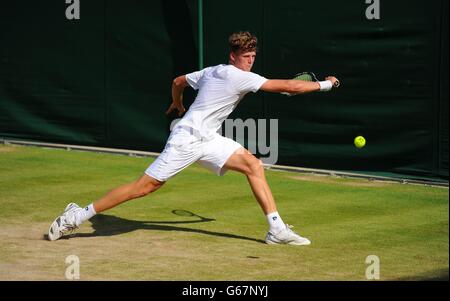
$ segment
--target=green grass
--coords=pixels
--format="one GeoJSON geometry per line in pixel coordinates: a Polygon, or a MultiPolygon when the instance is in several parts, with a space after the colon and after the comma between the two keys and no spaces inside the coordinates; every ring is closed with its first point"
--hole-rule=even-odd
{"type": "Polygon", "coordinates": [[[267,170],[266,175],[277,203],[278,209],[284,221],[295,226],[294,230],[311,239],[312,245],[304,247],[273,246],[262,243],[267,230],[266,220],[255,200],[244,176],[230,171],[225,177],[218,177],[197,165],[193,165],[172,179],[156,192],[144,198],[128,202],[93,218],[84,224],[74,237],[53,242],[45,241],[44,236],[50,223],[64,208],[68,202],[75,201],[82,206],[100,197],[110,189],[138,178],[153,159],[30,147],[0,146],[0,280],[65,280],[66,256],[77,255],[80,259],[80,280],[365,280],[366,256],[377,255],[380,259],[380,280],[448,279],[449,259],[448,206],[449,196],[446,188],[372,182],[361,180],[313,176],[267,170]],[[211,220],[201,221],[198,217],[180,216],[173,213],[175,209],[187,210],[211,220]]]}

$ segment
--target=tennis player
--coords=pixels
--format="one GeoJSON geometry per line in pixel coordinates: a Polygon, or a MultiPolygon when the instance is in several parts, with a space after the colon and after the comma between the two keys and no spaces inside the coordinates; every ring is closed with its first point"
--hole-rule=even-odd
{"type": "Polygon", "coordinates": [[[58,216],[50,226],[48,234],[49,240],[56,240],[63,236],[71,233],[85,221],[97,214],[127,201],[145,196],[157,190],[172,177],[195,162],[221,176],[229,170],[240,172],[246,176],[255,197],[267,219],[270,228],[264,242],[271,244],[309,245],[310,241],[291,230],[291,226],[285,224],[278,211],[272,194],[266,179],[262,162],[241,145],[233,140],[222,136],[217,133],[224,121],[247,93],[261,90],[269,92],[297,94],[319,91],[330,91],[337,80],[334,76],[320,82],[311,82],[296,80],[271,80],[251,72],[256,57],[257,47],[257,38],[249,32],[236,32],[229,37],[229,64],[221,64],[175,78],[172,85],[172,102],[166,113],[177,111],[180,116],[185,115],[174,127],[162,152],[138,180],[114,189],[95,202],[83,208],[73,203],[69,204],[62,215],[58,216]],[[183,105],[183,90],[189,86],[198,91],[197,97],[186,113],[183,105]]]}

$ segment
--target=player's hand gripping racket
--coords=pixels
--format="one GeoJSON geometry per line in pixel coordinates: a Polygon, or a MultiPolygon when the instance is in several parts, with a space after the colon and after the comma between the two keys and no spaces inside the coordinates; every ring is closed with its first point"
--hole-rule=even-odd
{"type": "MultiPolygon", "coordinates": [[[[313,82],[319,82],[319,81],[316,76],[313,72],[303,72],[296,74],[293,79],[294,80],[299,80],[313,82]]],[[[340,86],[340,84],[339,80],[336,80],[332,86],[336,88],[340,86]]],[[[290,96],[296,95],[285,92],[280,93],[282,94],[290,96]]]]}

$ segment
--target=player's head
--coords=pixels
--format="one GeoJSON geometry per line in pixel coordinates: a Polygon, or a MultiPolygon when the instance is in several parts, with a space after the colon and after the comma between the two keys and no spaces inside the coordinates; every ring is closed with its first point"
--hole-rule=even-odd
{"type": "Polygon", "coordinates": [[[231,34],[229,38],[229,44],[230,50],[229,59],[229,63],[240,69],[246,71],[251,71],[252,67],[255,60],[257,49],[257,38],[248,31],[242,32],[242,31],[231,34]]]}

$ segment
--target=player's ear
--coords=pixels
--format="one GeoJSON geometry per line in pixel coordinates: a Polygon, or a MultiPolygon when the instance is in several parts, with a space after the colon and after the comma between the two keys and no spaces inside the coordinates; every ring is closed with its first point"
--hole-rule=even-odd
{"type": "Polygon", "coordinates": [[[235,55],[233,51],[230,51],[229,57],[229,61],[234,64],[235,60],[235,55]]]}

